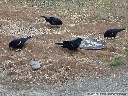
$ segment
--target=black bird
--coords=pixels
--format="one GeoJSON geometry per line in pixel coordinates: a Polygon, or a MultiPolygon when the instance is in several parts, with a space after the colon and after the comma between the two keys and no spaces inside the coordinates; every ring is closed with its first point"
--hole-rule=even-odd
{"type": "Polygon", "coordinates": [[[32,36],[27,36],[29,37],[17,39],[13,40],[9,43],[9,47],[16,49],[22,49],[23,48],[25,43],[28,39],[32,38],[32,36]]]}
{"type": "Polygon", "coordinates": [[[119,28],[121,29],[110,29],[106,30],[104,34],[104,38],[113,38],[114,37],[115,38],[118,32],[125,30],[124,28],[119,28]]]}
{"type": "Polygon", "coordinates": [[[63,22],[58,18],[54,17],[42,16],[40,17],[46,18],[44,19],[52,25],[62,25],[63,22]]]}
{"type": "Polygon", "coordinates": [[[54,44],[61,45],[61,47],[66,48],[68,48],[70,50],[78,50],[76,49],[80,46],[82,39],[81,38],[77,38],[77,39],[69,41],[63,41],[63,43],[56,43],[54,44]]]}

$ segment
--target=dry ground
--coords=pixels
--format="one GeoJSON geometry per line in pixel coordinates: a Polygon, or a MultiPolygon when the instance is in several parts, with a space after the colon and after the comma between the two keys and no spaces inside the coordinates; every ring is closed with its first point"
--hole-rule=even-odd
{"type": "MultiPolygon", "coordinates": [[[[128,4],[127,0],[115,0],[111,3],[112,2],[108,3],[103,0],[94,0],[96,1],[91,1],[83,5],[78,7],[77,5],[73,4],[68,5],[64,4],[58,7],[47,7],[49,8],[43,7],[40,8],[36,7],[18,6],[17,3],[0,3],[0,55],[0,62],[1,84],[17,86],[17,84],[30,87],[30,86],[39,84],[43,83],[47,83],[52,84],[59,83],[63,84],[77,77],[81,77],[85,75],[85,74],[91,79],[99,78],[107,76],[108,78],[112,74],[120,74],[124,68],[127,69],[128,64],[114,68],[110,68],[110,64],[116,55],[121,55],[125,63],[127,63],[127,59],[124,53],[124,48],[127,48],[128,36],[127,30],[128,26],[128,8],[127,4],[128,4]],[[106,29],[113,28],[121,28],[123,27],[127,29],[123,32],[119,33],[115,40],[107,40],[106,48],[102,50],[81,50],[76,52],[67,50],[55,45],[54,43],[59,42],[65,40],[69,40],[78,37],[97,37],[103,40],[103,34],[106,29]],[[19,52],[12,51],[8,47],[8,43],[15,38],[24,37],[22,36],[34,35],[34,37],[29,40],[26,44],[25,48],[19,52]],[[56,16],[62,19],[64,24],[58,28],[51,28],[49,24],[44,21],[44,19],[40,18],[41,15],[56,16]],[[41,69],[35,71],[31,69],[30,62],[33,59],[40,61],[42,65],[41,69]]],[[[113,1],[112,0],[108,0],[108,2],[113,1]]]]}

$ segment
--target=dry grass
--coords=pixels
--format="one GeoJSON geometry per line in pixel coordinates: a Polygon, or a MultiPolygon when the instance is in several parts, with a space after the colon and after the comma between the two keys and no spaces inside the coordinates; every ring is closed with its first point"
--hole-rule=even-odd
{"type": "Polygon", "coordinates": [[[124,65],[122,67],[117,68],[121,70],[109,69],[109,65],[116,54],[121,55],[126,62],[124,51],[127,46],[128,38],[127,29],[123,32],[119,33],[115,40],[107,40],[107,43],[105,49],[96,51],[88,50],[81,50],[77,52],[66,50],[68,49],[63,49],[59,47],[54,44],[55,42],[59,42],[63,40],[69,40],[73,38],[80,37],[96,37],[103,38],[103,34],[106,29],[112,28],[116,28],[121,27],[128,28],[128,15],[127,11],[128,9],[127,4],[128,4],[127,0],[124,0],[117,2],[119,0],[108,0],[108,2],[105,0],[97,0],[88,2],[81,6],[76,6],[76,4],[66,4],[61,2],[62,6],[52,7],[47,7],[49,8],[43,7],[39,8],[35,7],[27,7],[20,6],[18,2],[8,3],[0,3],[0,39],[1,37],[0,46],[0,54],[1,52],[0,59],[1,57],[0,71],[2,75],[2,83],[5,84],[14,84],[14,85],[18,83],[31,85],[32,84],[39,84],[42,82],[53,84],[59,82],[64,83],[77,76],[82,76],[86,74],[92,78],[102,77],[105,76],[109,76],[110,74],[117,73],[121,72],[122,68],[128,65],[124,65]],[[22,51],[18,52],[13,51],[8,49],[8,44],[10,40],[24,36],[28,36],[29,35],[34,35],[34,37],[27,42],[25,47],[22,51]],[[59,28],[50,28],[49,24],[45,23],[45,21],[39,16],[44,15],[56,16],[62,19],[65,24],[59,28]],[[29,63],[30,63],[31,59],[35,59],[42,62],[42,66],[40,70],[33,71],[29,63]],[[110,4],[109,1],[114,1],[110,4]]]}

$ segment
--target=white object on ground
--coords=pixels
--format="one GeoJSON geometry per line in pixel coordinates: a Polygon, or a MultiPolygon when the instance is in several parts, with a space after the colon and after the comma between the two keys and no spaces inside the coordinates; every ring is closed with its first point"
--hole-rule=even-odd
{"type": "Polygon", "coordinates": [[[39,61],[32,60],[30,65],[31,65],[33,69],[39,69],[41,67],[41,63],[37,62],[39,61]]]}

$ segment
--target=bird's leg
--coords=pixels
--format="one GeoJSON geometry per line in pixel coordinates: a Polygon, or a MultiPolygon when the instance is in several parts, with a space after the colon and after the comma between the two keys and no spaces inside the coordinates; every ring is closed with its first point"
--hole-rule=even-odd
{"type": "Polygon", "coordinates": [[[78,52],[84,55],[86,55],[84,51],[79,49],[76,50],[80,51],[78,52]]]}
{"type": "Polygon", "coordinates": [[[116,39],[114,38],[116,37],[111,37],[112,40],[116,39]]]}
{"type": "Polygon", "coordinates": [[[72,57],[74,52],[73,50],[69,50],[69,53],[72,57]]]}
{"type": "Polygon", "coordinates": [[[105,37],[105,39],[108,39],[108,37],[105,37]]]}
{"type": "Polygon", "coordinates": [[[56,27],[56,28],[60,28],[57,24],[56,27]]]}
{"type": "Polygon", "coordinates": [[[50,29],[54,28],[56,26],[53,25],[48,26],[50,27],[50,29]]]}

